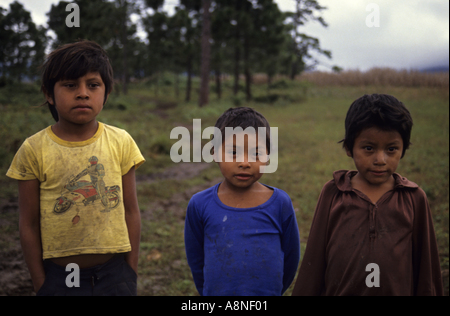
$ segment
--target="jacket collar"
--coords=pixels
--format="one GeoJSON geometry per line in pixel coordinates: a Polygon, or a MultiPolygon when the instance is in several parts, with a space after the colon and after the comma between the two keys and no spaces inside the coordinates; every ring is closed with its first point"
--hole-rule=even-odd
{"type": "MultiPolygon", "coordinates": [[[[339,190],[344,192],[347,191],[353,191],[351,183],[351,178],[356,175],[357,171],[341,170],[334,172],[333,176],[336,185],[339,190]]],[[[417,184],[398,174],[397,172],[393,174],[395,181],[395,189],[406,188],[410,188],[414,189],[419,187],[417,184]]]]}

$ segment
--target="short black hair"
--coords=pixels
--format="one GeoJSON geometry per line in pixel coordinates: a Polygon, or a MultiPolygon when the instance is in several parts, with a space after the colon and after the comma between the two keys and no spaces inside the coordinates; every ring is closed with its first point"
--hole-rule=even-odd
{"type": "Polygon", "coordinates": [[[355,140],[362,130],[374,127],[388,131],[395,130],[401,135],[403,142],[403,148],[402,159],[411,144],[410,140],[413,121],[409,111],[404,104],[391,95],[381,94],[373,94],[371,95],[365,95],[353,102],[348,111],[345,122],[345,139],[341,141],[344,147],[353,155],[353,149],[355,140]]]}
{"type": "MultiPolygon", "coordinates": [[[[57,48],[48,55],[42,67],[41,84],[41,91],[54,98],[54,87],[57,82],[61,80],[72,80],[80,78],[90,72],[98,72],[100,75],[105,85],[105,94],[104,103],[106,103],[107,97],[112,90],[114,82],[113,70],[108,57],[104,49],[98,44],[92,41],[82,40],[74,43],[66,44],[57,48]]],[[[58,114],[54,105],[46,102],[55,121],[59,120],[58,114]]]]}
{"type": "Polygon", "coordinates": [[[221,132],[222,136],[221,142],[223,143],[225,139],[225,128],[228,127],[237,128],[235,127],[240,127],[244,130],[249,127],[253,127],[257,133],[258,131],[258,127],[262,127],[266,128],[266,145],[267,151],[270,155],[271,142],[270,141],[270,125],[265,117],[254,109],[247,107],[239,107],[235,108],[231,108],[226,111],[220,116],[215,125],[221,132]]]}

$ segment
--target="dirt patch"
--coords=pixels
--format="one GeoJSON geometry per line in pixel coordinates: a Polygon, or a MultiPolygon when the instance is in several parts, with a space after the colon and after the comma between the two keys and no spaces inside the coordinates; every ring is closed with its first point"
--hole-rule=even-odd
{"type": "Polygon", "coordinates": [[[141,215],[143,220],[155,220],[152,210],[162,210],[166,212],[170,212],[178,221],[184,222],[186,212],[186,208],[187,204],[192,196],[196,193],[206,189],[220,182],[222,178],[217,178],[206,182],[204,184],[191,187],[186,189],[185,191],[174,194],[170,199],[154,202],[150,203],[147,209],[150,211],[144,211],[141,215]]]}
{"type": "Polygon", "coordinates": [[[169,117],[169,115],[167,112],[167,110],[173,109],[177,107],[177,103],[175,102],[166,102],[158,100],[152,99],[156,104],[156,105],[155,109],[151,110],[150,113],[151,113],[158,116],[163,119],[165,119],[169,117]]]}
{"type": "Polygon", "coordinates": [[[14,197],[7,200],[0,200],[0,214],[13,213],[17,212],[18,210],[18,197],[14,197]]]}
{"type": "MultiPolygon", "coordinates": [[[[170,199],[150,203],[147,208],[149,210],[153,210],[158,209],[170,212],[179,220],[184,220],[185,216],[187,202],[189,201],[193,194],[208,188],[217,183],[222,179],[220,177],[206,182],[204,184],[195,186],[188,188],[184,191],[172,195],[170,199]]],[[[138,176],[136,180],[138,185],[141,183],[154,183],[163,180],[173,179],[182,180],[193,178],[199,175],[203,171],[211,167],[211,164],[205,163],[180,163],[168,168],[161,172],[150,175],[146,175],[138,176]]],[[[142,218],[146,220],[155,220],[151,211],[144,211],[142,214],[142,218]]]]}
{"type": "Polygon", "coordinates": [[[179,163],[172,167],[170,167],[159,173],[148,175],[140,175],[136,177],[137,184],[142,183],[152,183],[157,182],[163,180],[174,179],[181,180],[193,178],[203,171],[211,167],[211,164],[205,163],[179,163]]]}
{"type": "Polygon", "coordinates": [[[34,295],[33,285],[25,262],[21,248],[18,227],[18,199],[15,197],[8,200],[0,200],[0,238],[1,243],[0,250],[0,296],[10,295],[25,296],[34,295]]]}
{"type": "Polygon", "coordinates": [[[28,296],[35,295],[30,276],[23,257],[23,255],[19,243],[5,252],[0,252],[0,295],[28,296]]]}

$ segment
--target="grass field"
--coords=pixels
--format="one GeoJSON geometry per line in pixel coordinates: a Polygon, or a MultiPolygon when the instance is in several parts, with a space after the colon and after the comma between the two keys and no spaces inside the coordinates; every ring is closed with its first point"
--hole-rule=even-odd
{"type": "MultiPolygon", "coordinates": [[[[437,236],[446,291],[448,296],[449,197],[449,89],[428,87],[338,86],[322,86],[303,82],[282,80],[274,84],[270,92],[265,84],[254,86],[254,101],[246,103],[243,94],[236,97],[226,94],[219,101],[212,93],[210,105],[199,109],[195,101],[185,103],[172,97],[174,90],[169,77],[165,85],[159,87],[157,100],[153,88],[141,83],[133,84],[127,96],[113,94],[98,120],[126,129],[135,139],[147,161],[137,172],[139,202],[142,215],[142,236],[139,269],[140,276],[138,286],[139,295],[197,295],[185,257],[183,236],[185,209],[192,194],[219,182],[221,175],[215,164],[194,163],[179,165],[172,163],[169,156],[170,149],[175,140],[169,140],[170,131],[177,126],[192,128],[192,119],[202,119],[202,129],[213,125],[222,112],[235,105],[250,106],[261,112],[279,132],[279,165],[276,173],[263,175],[262,182],[282,189],[290,195],[297,215],[303,252],[307,242],[311,221],[318,196],[324,183],[331,179],[333,171],[340,169],[354,169],[353,163],[338,143],[344,136],[344,119],[351,102],[363,94],[386,93],[396,96],[410,109],[414,120],[411,148],[401,162],[398,172],[421,186],[427,194],[430,202],[437,236]]],[[[10,290],[0,294],[30,294],[31,289],[21,257],[18,234],[17,184],[4,176],[15,152],[26,137],[53,123],[47,108],[33,107],[44,101],[35,85],[17,88],[1,88],[0,93],[0,268],[0,282],[19,282],[5,274],[17,272],[22,283],[21,290],[11,285],[10,290]],[[18,262],[19,267],[6,264],[11,257],[18,262]]]]}

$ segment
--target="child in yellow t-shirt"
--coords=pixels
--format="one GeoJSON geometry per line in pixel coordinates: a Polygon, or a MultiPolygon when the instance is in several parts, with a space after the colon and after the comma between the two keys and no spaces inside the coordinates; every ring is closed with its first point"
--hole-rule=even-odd
{"type": "Polygon", "coordinates": [[[135,169],[145,161],[133,138],[124,130],[98,122],[96,118],[103,108],[112,89],[113,81],[113,72],[105,51],[96,43],[89,41],[80,41],[59,47],[48,56],[43,66],[42,87],[51,113],[57,123],[26,139],[16,154],[6,176],[19,180],[20,237],[23,251],[37,295],[136,295],[137,268],[140,234],[140,213],[136,196],[135,169]]]}

